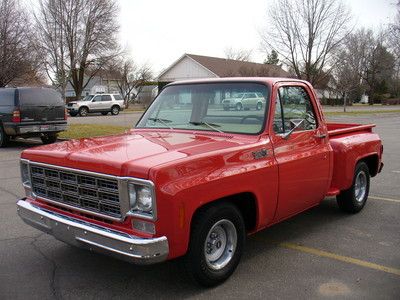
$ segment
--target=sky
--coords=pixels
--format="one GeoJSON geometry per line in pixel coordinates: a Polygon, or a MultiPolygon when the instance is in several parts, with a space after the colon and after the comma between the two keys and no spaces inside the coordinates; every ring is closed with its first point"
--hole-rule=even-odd
{"type": "MultiPolygon", "coordinates": [[[[273,0],[203,0],[199,1],[183,0],[154,1],[146,0],[120,0],[120,39],[123,46],[126,50],[138,64],[148,63],[152,68],[156,76],[185,53],[220,57],[224,57],[226,48],[231,47],[235,49],[253,49],[252,60],[256,62],[262,62],[266,55],[260,51],[260,33],[267,25],[267,9],[273,0]]],[[[389,23],[395,15],[396,9],[394,4],[398,0],[343,0],[350,8],[354,17],[354,21],[358,27],[363,26],[377,31],[385,24],[389,23]]]]}

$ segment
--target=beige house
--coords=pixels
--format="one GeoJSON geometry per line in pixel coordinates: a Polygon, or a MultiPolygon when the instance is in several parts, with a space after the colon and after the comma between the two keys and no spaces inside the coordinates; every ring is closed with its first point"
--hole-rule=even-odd
{"type": "Polygon", "coordinates": [[[196,55],[192,54],[185,54],[163,71],[161,73],[158,77],[159,87],[161,88],[168,83],[179,80],[210,78],[235,77],[290,77],[290,74],[277,65],[264,64],[221,58],[196,55]]]}

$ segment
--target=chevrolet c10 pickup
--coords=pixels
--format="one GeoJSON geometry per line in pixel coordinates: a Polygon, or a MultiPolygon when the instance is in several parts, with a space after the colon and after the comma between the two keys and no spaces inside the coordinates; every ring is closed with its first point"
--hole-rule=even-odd
{"type": "Polygon", "coordinates": [[[137,264],[150,264],[181,257],[190,276],[201,285],[212,286],[225,280],[233,273],[241,258],[247,236],[320,204],[324,198],[336,196],[338,207],[346,213],[358,213],[367,202],[371,178],[381,172],[383,147],[379,136],[371,130],[375,125],[327,123],[313,88],[308,82],[285,78],[225,78],[178,82],[167,85],[143,115],[134,128],[120,135],[67,141],[23,150],[21,157],[21,176],[26,196],[17,202],[18,215],[28,224],[69,244],[107,254],[137,264]],[[244,93],[257,95],[257,104],[226,109],[227,102],[244,93]]]}

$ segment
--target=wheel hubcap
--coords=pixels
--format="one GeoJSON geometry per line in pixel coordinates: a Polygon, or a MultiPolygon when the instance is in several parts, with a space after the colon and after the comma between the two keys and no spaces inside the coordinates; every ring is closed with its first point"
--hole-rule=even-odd
{"type": "Polygon", "coordinates": [[[204,248],[205,257],[207,265],[211,268],[215,270],[221,269],[227,265],[231,260],[235,252],[237,243],[237,236],[236,229],[233,223],[228,220],[224,219],[219,221],[212,227],[207,235],[204,248]]]}
{"type": "Polygon", "coordinates": [[[364,171],[362,171],[357,174],[355,182],[355,197],[356,201],[361,202],[363,201],[366,194],[367,184],[367,177],[364,171]]]}

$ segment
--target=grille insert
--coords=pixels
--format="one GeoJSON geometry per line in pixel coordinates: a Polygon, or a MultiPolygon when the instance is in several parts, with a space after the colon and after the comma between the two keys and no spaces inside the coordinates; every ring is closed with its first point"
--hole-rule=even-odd
{"type": "Polygon", "coordinates": [[[34,165],[30,165],[32,184],[32,190],[37,196],[57,202],[61,204],[65,204],[96,213],[117,218],[121,218],[120,195],[119,196],[118,180],[106,178],[100,176],[83,174],[78,172],[65,171],[54,168],[34,165]]]}

